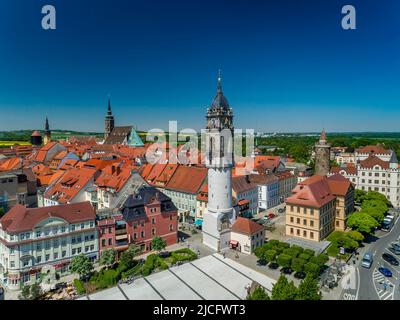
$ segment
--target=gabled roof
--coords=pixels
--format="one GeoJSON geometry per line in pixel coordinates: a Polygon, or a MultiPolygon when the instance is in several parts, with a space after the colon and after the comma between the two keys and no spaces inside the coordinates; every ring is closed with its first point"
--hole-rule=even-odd
{"type": "Polygon", "coordinates": [[[251,235],[260,231],[264,229],[265,228],[261,225],[247,218],[242,217],[238,217],[232,226],[232,232],[235,232],[247,235],[251,235]]]}
{"type": "Polygon", "coordinates": [[[358,148],[356,150],[357,153],[366,154],[390,154],[390,150],[385,149],[385,148],[379,145],[373,145],[371,146],[366,146],[358,148]]]}
{"type": "Polygon", "coordinates": [[[101,175],[94,181],[96,185],[101,188],[108,188],[113,189],[118,193],[131,176],[131,169],[128,167],[124,167],[120,165],[113,165],[103,168],[101,175]]]}
{"type": "Polygon", "coordinates": [[[253,184],[251,177],[250,179],[250,176],[237,176],[232,178],[232,189],[238,194],[240,194],[256,188],[257,188],[257,186],[254,182],[253,184]]]}
{"type": "Polygon", "coordinates": [[[388,169],[389,167],[389,163],[388,161],[384,161],[378,157],[372,154],[366,158],[366,159],[359,162],[361,167],[364,168],[372,168],[377,165],[381,167],[381,168],[388,169]]]}
{"type": "Polygon", "coordinates": [[[22,159],[18,157],[14,157],[16,158],[8,158],[1,160],[0,161],[0,172],[10,171],[20,169],[22,166],[22,159]]]}
{"type": "Polygon", "coordinates": [[[11,208],[0,220],[2,227],[2,229],[9,233],[16,233],[33,230],[37,224],[46,219],[53,217],[62,219],[70,223],[77,223],[89,220],[94,220],[96,217],[95,211],[89,202],[80,202],[80,203],[34,208],[27,208],[18,204],[11,208]]]}
{"type": "Polygon", "coordinates": [[[333,175],[328,177],[328,183],[331,191],[333,195],[340,196],[344,196],[348,193],[349,189],[350,189],[354,188],[350,181],[346,178],[339,174],[335,174],[333,175]]]}
{"type": "Polygon", "coordinates": [[[67,203],[74,199],[74,198],[86,185],[94,176],[97,170],[93,169],[83,168],[74,168],[65,172],[61,179],[57,181],[55,185],[49,188],[45,193],[45,197],[48,199],[55,200],[60,203],[67,203]]]}
{"type": "Polygon", "coordinates": [[[299,183],[292,191],[292,195],[286,199],[286,204],[293,204],[297,205],[310,207],[319,208],[324,205],[331,201],[335,198],[330,189],[326,176],[315,175],[299,183]]]}
{"type": "Polygon", "coordinates": [[[347,174],[352,175],[356,175],[357,173],[357,168],[353,166],[348,166],[344,167],[332,167],[331,169],[331,173],[341,173],[343,171],[347,174]]]}
{"type": "Polygon", "coordinates": [[[113,129],[105,141],[104,144],[111,144],[109,145],[116,144],[121,144],[123,143],[125,139],[127,139],[130,134],[131,130],[132,130],[133,126],[121,126],[117,127],[114,127],[113,129]]]}
{"type": "Polygon", "coordinates": [[[192,167],[181,165],[177,169],[168,183],[167,182],[166,188],[169,189],[187,193],[196,194],[201,187],[205,180],[207,176],[208,171],[206,168],[192,167]]]}

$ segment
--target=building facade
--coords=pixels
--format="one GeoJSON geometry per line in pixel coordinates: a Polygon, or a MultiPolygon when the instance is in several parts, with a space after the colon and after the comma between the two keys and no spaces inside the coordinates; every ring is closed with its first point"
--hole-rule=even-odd
{"type": "Polygon", "coordinates": [[[94,260],[98,258],[98,235],[96,227],[96,214],[89,202],[29,209],[21,205],[16,205],[0,219],[0,276],[2,283],[11,289],[20,289],[23,285],[34,283],[40,278],[42,267],[52,268],[61,275],[68,273],[68,269],[71,258],[82,253],[94,260]]]}

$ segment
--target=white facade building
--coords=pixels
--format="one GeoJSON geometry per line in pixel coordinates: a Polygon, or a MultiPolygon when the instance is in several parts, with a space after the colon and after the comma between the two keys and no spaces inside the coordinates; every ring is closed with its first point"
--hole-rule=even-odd
{"type": "Polygon", "coordinates": [[[355,166],[338,167],[332,168],[330,175],[331,174],[338,173],[349,179],[353,183],[355,184],[356,188],[365,191],[375,191],[385,195],[395,208],[400,207],[400,172],[397,157],[395,151],[389,150],[383,153],[380,149],[379,153],[371,152],[367,158],[364,152],[360,153],[356,152],[356,156],[358,160],[355,166]]]}
{"type": "Polygon", "coordinates": [[[232,195],[233,140],[233,112],[222,92],[221,79],[219,76],[218,81],[217,93],[207,113],[206,153],[206,165],[208,169],[208,209],[204,216],[202,228],[203,232],[203,243],[214,250],[218,251],[229,247],[230,235],[230,228],[235,219],[236,215],[233,208],[232,195]]]}

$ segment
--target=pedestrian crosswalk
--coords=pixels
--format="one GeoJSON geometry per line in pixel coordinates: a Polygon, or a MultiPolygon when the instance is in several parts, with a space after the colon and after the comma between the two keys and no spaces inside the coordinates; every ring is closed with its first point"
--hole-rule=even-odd
{"type": "Polygon", "coordinates": [[[394,288],[395,286],[383,275],[377,270],[379,269],[375,269],[373,273],[373,277],[374,285],[376,292],[380,300],[393,300],[394,296],[394,288]]]}

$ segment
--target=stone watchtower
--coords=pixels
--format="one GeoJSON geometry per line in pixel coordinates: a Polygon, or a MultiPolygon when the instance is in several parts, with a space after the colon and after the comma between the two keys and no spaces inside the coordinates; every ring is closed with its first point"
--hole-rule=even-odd
{"type": "Polygon", "coordinates": [[[315,174],[318,175],[326,175],[329,173],[330,169],[330,152],[331,146],[327,142],[326,134],[325,129],[324,129],[321,134],[318,143],[315,144],[315,174]]]}
{"type": "Polygon", "coordinates": [[[114,118],[112,114],[111,106],[110,101],[110,97],[108,100],[108,105],[107,114],[105,118],[105,128],[104,139],[106,140],[114,128],[114,118]]]}

